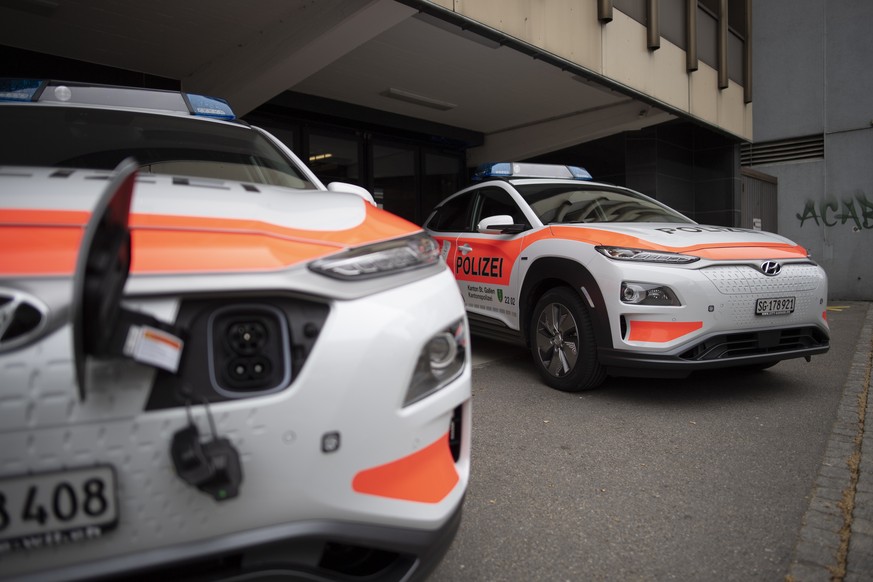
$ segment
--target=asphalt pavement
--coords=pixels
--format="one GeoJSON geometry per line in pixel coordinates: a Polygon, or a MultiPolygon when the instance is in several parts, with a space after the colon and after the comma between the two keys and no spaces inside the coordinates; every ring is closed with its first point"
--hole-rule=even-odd
{"type": "Polygon", "coordinates": [[[474,338],[473,471],[460,532],[443,563],[432,576],[434,582],[488,580],[698,580],[873,581],[873,398],[868,400],[873,352],[873,303],[835,301],[829,309],[832,332],[832,351],[809,362],[795,359],[755,374],[737,372],[707,373],[680,381],[611,378],[602,389],[576,395],[552,391],[540,383],[525,350],[474,338]]]}

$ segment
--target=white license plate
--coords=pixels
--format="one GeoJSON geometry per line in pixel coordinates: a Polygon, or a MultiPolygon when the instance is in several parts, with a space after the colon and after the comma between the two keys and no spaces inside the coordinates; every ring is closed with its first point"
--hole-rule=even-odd
{"type": "Polygon", "coordinates": [[[0,554],[13,550],[30,549],[86,540],[98,537],[105,531],[114,527],[118,520],[115,471],[110,465],[84,468],[6,478],[0,479],[0,554]]]}
{"type": "Polygon", "coordinates": [[[755,311],[756,315],[778,315],[794,313],[795,307],[795,297],[784,297],[780,298],[760,298],[756,300],[756,304],[755,311]]]}

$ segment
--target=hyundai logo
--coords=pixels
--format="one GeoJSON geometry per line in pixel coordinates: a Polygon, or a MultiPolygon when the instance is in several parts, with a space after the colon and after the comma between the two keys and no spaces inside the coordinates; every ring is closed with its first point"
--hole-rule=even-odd
{"type": "Polygon", "coordinates": [[[770,276],[774,276],[778,275],[781,271],[781,266],[779,262],[773,261],[767,261],[761,264],[761,270],[765,275],[770,276]]]}
{"type": "Polygon", "coordinates": [[[0,352],[21,346],[33,339],[42,331],[46,323],[48,310],[45,305],[35,298],[16,290],[0,289],[0,352]]]}

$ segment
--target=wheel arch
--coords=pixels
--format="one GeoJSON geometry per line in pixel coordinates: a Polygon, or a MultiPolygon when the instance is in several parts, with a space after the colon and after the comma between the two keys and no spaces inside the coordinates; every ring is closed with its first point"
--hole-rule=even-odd
{"type": "Polygon", "coordinates": [[[591,273],[582,265],[574,260],[557,257],[543,257],[534,261],[525,276],[520,295],[520,331],[526,345],[529,345],[529,335],[531,314],[539,298],[550,289],[560,286],[568,287],[579,296],[592,321],[596,342],[599,347],[613,347],[607,311],[602,291],[591,273]]]}

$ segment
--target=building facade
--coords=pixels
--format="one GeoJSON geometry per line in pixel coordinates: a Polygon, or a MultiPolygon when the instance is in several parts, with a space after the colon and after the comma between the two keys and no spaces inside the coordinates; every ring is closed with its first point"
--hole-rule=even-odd
{"type": "MultiPolygon", "coordinates": [[[[778,138],[770,129],[761,134],[751,113],[759,97],[757,85],[771,79],[753,72],[752,62],[779,62],[780,46],[753,26],[752,0],[258,0],[251,2],[192,0],[188,2],[116,0],[110,8],[88,1],[20,0],[0,6],[0,75],[67,79],[176,88],[225,97],[244,119],[265,127],[285,141],[327,181],[338,179],[368,187],[385,208],[420,224],[436,202],[466,184],[471,168],[486,161],[538,160],[584,165],[598,179],[638,189],[705,223],[788,231],[815,249],[811,218],[795,228],[784,219],[789,203],[768,206],[745,196],[759,184],[773,184],[769,167],[741,168],[740,146],[752,140],[778,138]]],[[[778,20],[763,12],[766,27],[778,20]]],[[[775,186],[784,198],[784,179],[775,186]]]]}
{"type": "Polygon", "coordinates": [[[873,117],[869,96],[873,93],[873,38],[867,29],[873,18],[873,3],[865,0],[848,0],[837,3],[820,0],[773,0],[754,4],[755,31],[752,38],[756,46],[754,68],[756,116],[752,143],[743,148],[743,165],[773,177],[778,205],[778,231],[807,247],[829,274],[831,298],[873,300],[873,117]]]}

